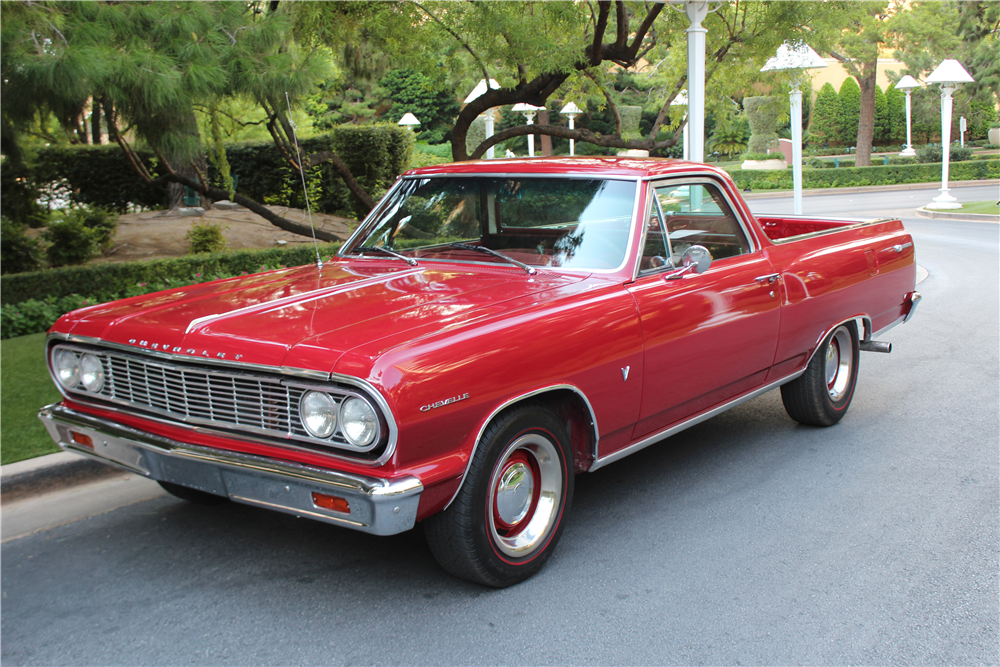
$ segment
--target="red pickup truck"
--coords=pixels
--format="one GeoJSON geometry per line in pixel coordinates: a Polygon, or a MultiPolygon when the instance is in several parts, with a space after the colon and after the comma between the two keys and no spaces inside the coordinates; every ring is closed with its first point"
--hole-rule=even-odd
{"type": "Polygon", "coordinates": [[[422,522],[431,549],[446,571],[489,586],[508,586],[536,573],[555,548],[570,509],[575,474],[597,469],[779,386],[790,418],[806,424],[829,427],[845,415],[855,392],[860,350],[889,351],[873,337],[912,316],[917,303],[913,241],[899,221],[753,216],[725,172],[703,164],[654,159],[572,158],[466,162],[406,172],[330,262],[208,283],[81,309],[62,317],[50,331],[47,352],[50,371],[65,400],[39,413],[59,446],[157,480],[170,493],[205,505],[230,499],[377,534],[395,534],[422,522]]]}

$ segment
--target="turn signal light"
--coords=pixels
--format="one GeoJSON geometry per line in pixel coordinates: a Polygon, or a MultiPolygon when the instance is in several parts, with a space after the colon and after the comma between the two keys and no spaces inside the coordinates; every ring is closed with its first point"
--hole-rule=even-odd
{"type": "Polygon", "coordinates": [[[89,436],[75,431],[71,431],[70,434],[72,441],[87,448],[94,449],[93,439],[89,436]]]}
{"type": "Polygon", "coordinates": [[[313,491],[312,496],[313,503],[317,507],[348,514],[350,513],[350,509],[348,501],[345,498],[314,492],[313,491]]]}

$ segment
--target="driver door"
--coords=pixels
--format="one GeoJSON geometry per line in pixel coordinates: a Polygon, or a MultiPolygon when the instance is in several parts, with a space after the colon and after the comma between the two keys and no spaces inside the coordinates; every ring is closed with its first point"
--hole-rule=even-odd
{"type": "Polygon", "coordinates": [[[632,435],[635,440],[696,415],[762,385],[775,356],[779,321],[780,283],[774,269],[734,211],[721,189],[711,181],[686,180],[652,184],[642,262],[637,280],[629,287],[640,314],[644,345],[643,387],[639,420],[632,435]],[[696,244],[708,249],[714,260],[705,274],[690,273],[678,279],[666,278],[680,266],[680,258],[686,248],[696,244]]]}

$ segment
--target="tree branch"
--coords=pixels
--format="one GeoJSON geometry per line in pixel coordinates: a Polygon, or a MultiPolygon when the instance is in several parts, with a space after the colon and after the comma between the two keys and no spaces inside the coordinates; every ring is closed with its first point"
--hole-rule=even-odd
{"type": "Polygon", "coordinates": [[[566,127],[558,125],[540,125],[535,124],[512,127],[497,133],[477,147],[470,157],[472,159],[482,158],[487,149],[511,138],[531,134],[541,134],[591,143],[600,146],[614,148],[644,150],[654,150],[670,147],[677,143],[676,137],[658,142],[646,139],[632,140],[622,139],[618,136],[606,135],[598,135],[585,128],[570,130],[566,127]]]}

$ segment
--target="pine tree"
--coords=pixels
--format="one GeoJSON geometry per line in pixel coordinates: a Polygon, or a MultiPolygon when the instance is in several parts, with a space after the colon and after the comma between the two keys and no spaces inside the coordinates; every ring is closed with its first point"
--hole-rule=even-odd
{"type": "Polygon", "coordinates": [[[888,143],[895,144],[904,144],[906,140],[906,126],[905,93],[895,88],[891,84],[886,89],[885,96],[890,125],[890,135],[888,143]]]}
{"type": "Polygon", "coordinates": [[[811,142],[819,144],[839,144],[841,135],[840,120],[840,105],[837,93],[830,83],[826,83],[820,90],[812,111],[809,131],[811,142]]]}
{"type": "Polygon", "coordinates": [[[891,138],[892,128],[891,118],[889,113],[889,109],[885,93],[876,84],[875,88],[874,111],[874,129],[873,134],[874,144],[882,146],[888,144],[891,138]]]}
{"type": "Polygon", "coordinates": [[[861,101],[860,96],[860,87],[853,77],[848,77],[842,84],[838,93],[839,107],[839,121],[840,133],[839,138],[843,146],[852,146],[856,140],[860,116],[861,101]]]}

